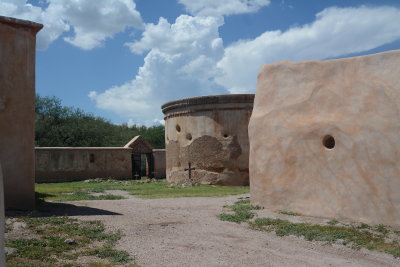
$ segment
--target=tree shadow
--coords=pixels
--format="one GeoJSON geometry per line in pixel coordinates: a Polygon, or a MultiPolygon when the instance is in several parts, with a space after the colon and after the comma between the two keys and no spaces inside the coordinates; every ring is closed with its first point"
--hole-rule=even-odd
{"type": "Polygon", "coordinates": [[[44,198],[52,195],[35,192],[36,198],[36,207],[34,211],[10,210],[6,210],[5,214],[9,217],[18,217],[22,216],[39,217],[64,216],[83,216],[106,215],[122,215],[122,214],[106,210],[84,206],[78,206],[73,204],[57,202],[46,202],[44,198]]]}

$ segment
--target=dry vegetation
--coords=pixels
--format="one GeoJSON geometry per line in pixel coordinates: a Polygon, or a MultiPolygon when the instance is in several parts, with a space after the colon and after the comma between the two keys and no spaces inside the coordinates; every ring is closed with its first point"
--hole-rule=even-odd
{"type": "Polygon", "coordinates": [[[17,217],[17,218],[7,218],[6,236],[7,266],[29,267],[33,266],[42,267],[51,267],[61,266],[65,267],[92,266],[137,266],[133,259],[130,258],[128,253],[123,251],[112,248],[121,237],[121,232],[110,232],[106,231],[104,225],[98,221],[80,221],[66,217],[17,217]]]}
{"type": "MultiPolygon", "coordinates": [[[[240,200],[233,205],[224,207],[228,211],[219,215],[221,220],[239,223],[246,222],[251,229],[269,232],[273,232],[278,236],[286,236],[291,235],[304,238],[309,241],[320,241],[329,244],[338,243],[356,249],[365,248],[370,250],[374,250],[387,253],[400,258],[400,231],[391,228],[383,225],[370,226],[366,224],[360,224],[354,223],[346,224],[342,224],[335,220],[329,221],[325,224],[297,223],[278,218],[257,218],[257,214],[253,211],[261,209],[261,207],[251,205],[249,200],[240,200]]],[[[300,214],[289,211],[279,211],[276,213],[292,216],[300,216],[300,214]]]]}

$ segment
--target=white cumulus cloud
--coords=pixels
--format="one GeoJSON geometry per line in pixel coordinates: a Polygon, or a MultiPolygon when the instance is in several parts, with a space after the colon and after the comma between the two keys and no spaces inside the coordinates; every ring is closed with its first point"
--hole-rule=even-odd
{"type": "Polygon", "coordinates": [[[181,14],[172,25],[165,18],[160,18],[158,24],[147,24],[140,40],[127,44],[134,53],[142,53],[149,51],[145,57],[143,65],[134,79],[120,86],[113,87],[102,93],[92,92],[88,96],[95,101],[96,105],[100,108],[113,111],[125,117],[131,116],[135,118],[135,122],[151,124],[156,120],[161,120],[160,105],[165,102],[177,98],[228,92],[216,83],[213,78],[217,72],[216,64],[223,54],[223,42],[219,36],[218,29],[223,23],[223,19],[215,17],[195,17],[181,14]]]}
{"type": "Polygon", "coordinates": [[[224,24],[223,16],[194,16],[182,15],[171,25],[166,19],[160,18],[158,24],[147,24],[140,40],[127,44],[133,53],[140,54],[148,52],[143,65],[134,79],[120,86],[115,86],[103,92],[91,92],[90,96],[100,108],[114,111],[126,117],[134,118],[134,122],[150,124],[162,118],[160,105],[167,101],[187,97],[211,94],[236,93],[251,93],[255,91],[257,73],[262,64],[284,60],[299,61],[311,59],[324,59],[369,50],[400,39],[400,28],[397,24],[400,20],[400,10],[392,7],[361,7],[355,8],[328,8],[317,14],[314,22],[305,25],[294,27],[286,31],[268,31],[251,40],[241,40],[225,48],[217,30],[224,24]]]}
{"type": "Polygon", "coordinates": [[[195,15],[208,16],[218,16],[239,14],[257,12],[261,8],[270,4],[270,0],[203,0],[199,1],[193,0],[177,0],[182,4],[183,4],[188,12],[195,15]]]}
{"type": "Polygon", "coordinates": [[[369,50],[394,41],[400,39],[400,10],[392,7],[369,7],[364,6],[357,8],[328,8],[317,14],[314,23],[292,28],[284,32],[278,31],[269,31],[264,33],[252,40],[242,40],[226,48],[224,56],[218,63],[218,67],[223,74],[216,77],[217,82],[232,93],[246,93],[255,91],[256,79],[259,68],[264,64],[283,60],[298,61],[313,59],[325,59],[369,50]]]}
{"type": "Polygon", "coordinates": [[[63,16],[73,27],[75,36],[64,38],[66,41],[78,47],[85,49],[91,49],[100,46],[104,40],[119,32],[123,31],[128,27],[142,28],[143,26],[140,14],[136,9],[135,3],[131,0],[51,0],[51,4],[48,9],[54,8],[62,11],[63,16]]]}
{"type": "Polygon", "coordinates": [[[46,49],[50,43],[57,39],[64,31],[69,31],[70,25],[65,22],[59,15],[59,13],[55,10],[49,11],[41,8],[41,7],[28,4],[26,0],[1,0],[0,5],[0,15],[4,16],[15,17],[15,18],[28,20],[44,24],[45,27],[38,33],[37,40],[37,47],[40,49],[46,49]]]}
{"type": "Polygon", "coordinates": [[[143,28],[143,23],[140,14],[136,9],[135,3],[131,0],[47,0],[45,7],[34,6],[25,0],[1,0],[0,5],[0,15],[14,17],[34,21],[44,24],[44,28],[38,33],[38,49],[46,49],[50,43],[57,39],[65,32],[73,30],[72,36],[65,37],[64,40],[82,49],[91,49],[101,46],[104,41],[119,32],[123,31],[128,27],[143,28]]]}

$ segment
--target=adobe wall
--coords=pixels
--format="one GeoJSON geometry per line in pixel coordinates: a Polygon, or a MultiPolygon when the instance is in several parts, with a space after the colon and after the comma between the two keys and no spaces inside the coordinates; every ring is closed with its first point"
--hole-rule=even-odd
{"type": "Polygon", "coordinates": [[[249,145],[247,128],[253,106],[254,95],[217,95],[182,99],[166,103],[162,106],[162,110],[165,115],[166,168],[166,175],[169,182],[185,181],[188,177],[188,171],[184,170],[190,162],[195,169],[192,173],[192,181],[209,184],[230,185],[248,185],[249,181],[248,175],[249,145]]]}
{"type": "Polygon", "coordinates": [[[4,186],[5,198],[5,207],[8,209],[33,209],[35,204],[34,183],[34,134],[35,112],[35,58],[36,34],[43,26],[36,23],[0,16],[0,161],[3,167],[4,186]]]}
{"type": "Polygon", "coordinates": [[[301,63],[282,62],[266,65],[260,70],[253,112],[249,126],[250,152],[250,190],[252,203],[276,210],[288,210],[306,215],[349,220],[373,224],[400,226],[400,50],[360,57],[323,61],[309,61],[301,63]]]}
{"type": "Polygon", "coordinates": [[[36,182],[60,182],[75,181],[96,178],[103,178],[112,177],[118,179],[132,179],[132,168],[131,157],[132,149],[128,148],[112,147],[77,147],[73,148],[59,147],[38,147],[35,149],[36,159],[36,182]]]}
{"type": "Polygon", "coordinates": [[[167,178],[166,177],[166,150],[164,149],[153,149],[154,169],[154,178],[159,179],[167,178]]]}

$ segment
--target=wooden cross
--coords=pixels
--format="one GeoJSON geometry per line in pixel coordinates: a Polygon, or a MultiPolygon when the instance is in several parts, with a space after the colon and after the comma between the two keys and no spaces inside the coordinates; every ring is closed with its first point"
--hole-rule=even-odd
{"type": "Polygon", "coordinates": [[[184,170],[189,172],[189,181],[192,181],[192,176],[191,178],[192,170],[194,170],[196,169],[191,167],[191,162],[188,163],[188,168],[185,168],[184,170]]]}

